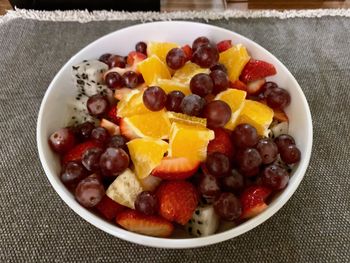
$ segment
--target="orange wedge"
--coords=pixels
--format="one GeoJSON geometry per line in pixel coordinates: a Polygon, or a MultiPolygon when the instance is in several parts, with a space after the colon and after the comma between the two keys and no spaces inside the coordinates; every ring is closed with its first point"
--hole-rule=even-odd
{"type": "Polygon", "coordinates": [[[143,102],[143,91],[142,91],[135,89],[130,92],[126,95],[118,102],[117,107],[117,115],[120,117],[127,117],[146,113],[150,113],[151,111],[147,109],[143,102]]]}
{"type": "Polygon", "coordinates": [[[171,91],[175,91],[175,90],[183,92],[185,95],[189,95],[191,92],[189,86],[189,85],[181,83],[175,79],[158,79],[155,85],[161,87],[166,93],[170,93],[171,91]]]}
{"type": "Polygon", "coordinates": [[[123,118],[123,124],[120,128],[123,135],[133,134],[132,138],[139,137],[143,138],[148,137],[156,139],[168,139],[169,137],[170,129],[171,125],[168,117],[165,111],[163,109],[162,111],[152,112],[141,114],[123,118]]]}
{"type": "Polygon", "coordinates": [[[242,45],[238,44],[234,46],[221,53],[220,54],[219,62],[225,65],[228,71],[228,75],[231,82],[234,82],[239,79],[239,77],[245,65],[246,65],[250,58],[246,48],[242,45]]]}
{"type": "Polygon", "coordinates": [[[173,122],[171,128],[169,142],[169,148],[168,157],[185,157],[190,160],[197,161],[203,161],[206,159],[207,151],[207,147],[210,140],[214,139],[215,136],[213,131],[201,126],[196,126],[173,122]]]}
{"type": "Polygon", "coordinates": [[[168,145],[165,141],[149,138],[140,138],[129,141],[127,144],[131,159],[135,167],[135,171],[138,178],[141,179],[145,178],[150,175],[152,170],[159,165],[164,156],[168,149],[168,145]]]}
{"type": "Polygon", "coordinates": [[[264,136],[268,136],[268,128],[273,120],[274,112],[271,108],[264,104],[259,102],[250,100],[246,100],[244,104],[244,106],[239,117],[236,124],[247,123],[253,126],[257,129],[258,134],[264,136]]]}
{"type": "Polygon", "coordinates": [[[207,119],[205,118],[201,118],[180,113],[169,111],[167,113],[169,119],[171,123],[176,122],[191,125],[206,127],[207,123],[207,119]]]}
{"type": "Polygon", "coordinates": [[[187,62],[185,65],[174,73],[172,80],[182,83],[188,86],[189,86],[191,80],[193,76],[200,73],[204,73],[209,74],[210,72],[210,70],[205,68],[202,68],[196,64],[195,64],[191,62],[187,62]]]}
{"type": "Polygon", "coordinates": [[[179,45],[175,43],[169,42],[157,42],[151,41],[147,43],[147,54],[149,57],[153,55],[157,56],[162,62],[166,64],[166,58],[167,54],[170,50],[174,48],[179,47],[179,45]]]}
{"type": "Polygon", "coordinates": [[[246,96],[246,92],[241,90],[235,89],[227,89],[227,90],[220,93],[215,97],[215,100],[221,100],[227,103],[230,107],[232,111],[231,118],[227,124],[225,126],[226,129],[232,130],[236,127],[236,122],[243,108],[245,101],[246,96]]]}
{"type": "Polygon", "coordinates": [[[148,85],[152,85],[157,82],[158,79],[170,79],[171,77],[170,73],[167,67],[156,55],[153,55],[148,58],[140,62],[139,62],[137,66],[144,79],[146,84],[148,85]]]}

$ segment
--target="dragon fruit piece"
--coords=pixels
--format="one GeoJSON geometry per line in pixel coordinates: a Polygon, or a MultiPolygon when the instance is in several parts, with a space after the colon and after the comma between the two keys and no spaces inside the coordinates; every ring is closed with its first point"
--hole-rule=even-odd
{"type": "Polygon", "coordinates": [[[100,85],[103,83],[103,74],[108,70],[108,66],[104,63],[97,60],[86,60],[81,63],[74,66],[72,66],[72,72],[74,77],[78,80],[81,79],[79,80],[87,81],[93,84],[100,85]]]}
{"type": "Polygon", "coordinates": [[[86,105],[88,98],[87,96],[80,94],[79,94],[75,97],[76,98],[68,103],[68,104],[70,115],[71,116],[69,122],[68,121],[68,126],[74,126],[82,123],[88,121],[93,123],[97,126],[99,124],[99,120],[89,114],[86,105]]]}
{"type": "Polygon", "coordinates": [[[212,205],[203,205],[205,206],[201,206],[197,207],[192,216],[192,217],[186,225],[185,227],[189,234],[193,235],[198,237],[211,235],[215,233],[217,230],[219,226],[219,216],[216,214],[212,205]]]}

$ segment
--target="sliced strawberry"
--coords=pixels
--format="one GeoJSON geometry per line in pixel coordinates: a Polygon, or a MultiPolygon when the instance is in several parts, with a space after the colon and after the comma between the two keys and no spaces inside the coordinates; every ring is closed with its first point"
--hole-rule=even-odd
{"type": "Polygon", "coordinates": [[[132,129],[123,118],[122,120],[121,118],[120,123],[120,131],[121,135],[122,135],[129,140],[131,140],[139,137],[132,129]]]}
{"type": "Polygon", "coordinates": [[[198,169],[200,162],[198,161],[192,161],[187,158],[183,157],[167,157],[163,158],[160,164],[152,171],[152,175],[160,178],[170,180],[174,180],[185,179],[192,176],[194,174],[195,174],[198,169]]]}
{"type": "Polygon", "coordinates": [[[134,232],[150,236],[163,237],[167,237],[171,235],[175,227],[168,221],[161,217],[157,216],[151,216],[140,213],[135,210],[127,209],[117,215],[116,219],[116,223],[128,230],[134,232]]]}
{"type": "Polygon", "coordinates": [[[123,99],[123,97],[130,93],[133,90],[129,88],[122,88],[120,89],[116,89],[114,93],[114,99],[115,97],[118,101],[119,100],[123,99]]]}
{"type": "Polygon", "coordinates": [[[101,201],[96,205],[96,209],[108,220],[113,220],[116,216],[118,214],[125,209],[125,207],[114,201],[106,195],[105,195],[101,201]]]}
{"type": "Polygon", "coordinates": [[[120,135],[120,127],[116,124],[112,122],[107,120],[108,119],[102,119],[100,123],[100,126],[104,128],[108,131],[111,136],[118,135],[120,135]]]}
{"type": "Polygon", "coordinates": [[[284,111],[279,109],[272,109],[274,110],[274,114],[273,118],[278,121],[281,122],[287,122],[289,121],[288,117],[284,111]]]}
{"type": "Polygon", "coordinates": [[[232,41],[230,40],[223,40],[217,43],[217,48],[220,53],[223,52],[232,47],[232,41]]]}
{"type": "Polygon", "coordinates": [[[226,130],[222,128],[215,128],[211,130],[213,130],[215,134],[215,138],[209,142],[207,149],[207,153],[209,154],[215,152],[219,152],[224,154],[231,158],[233,157],[233,153],[234,151],[230,137],[230,136],[226,130]]]}
{"type": "Polygon", "coordinates": [[[158,186],[157,195],[159,203],[159,214],[169,221],[174,221],[182,225],[185,225],[191,217],[198,204],[199,198],[196,188],[189,182],[181,180],[177,181],[163,181],[159,187],[158,186]]]}
{"type": "Polygon", "coordinates": [[[182,50],[185,52],[186,56],[186,61],[188,61],[192,59],[192,48],[188,45],[186,45],[182,47],[182,50]]]}
{"type": "Polygon", "coordinates": [[[247,93],[251,95],[257,94],[261,92],[263,86],[266,82],[266,80],[264,79],[259,79],[248,83],[247,86],[247,93]]]}
{"type": "Polygon", "coordinates": [[[127,64],[132,68],[136,69],[136,65],[143,60],[147,58],[148,57],[144,54],[140,52],[134,51],[133,51],[129,53],[127,59],[127,64]]]}
{"type": "Polygon", "coordinates": [[[261,60],[257,60],[251,59],[250,60],[245,66],[240,76],[240,80],[246,83],[260,79],[270,76],[274,75],[277,73],[275,67],[271,64],[267,62],[261,60]]]}
{"type": "Polygon", "coordinates": [[[242,208],[242,213],[241,218],[244,219],[253,217],[257,215],[267,208],[268,206],[265,202],[266,198],[271,194],[271,190],[269,188],[262,186],[253,185],[246,189],[242,194],[240,200],[241,200],[242,208]]]}
{"type": "Polygon", "coordinates": [[[231,82],[231,81],[229,82],[230,88],[236,89],[240,90],[247,91],[247,89],[248,89],[246,84],[239,80],[234,81],[236,82],[231,82]]]}
{"type": "Polygon", "coordinates": [[[63,156],[62,163],[64,165],[71,161],[81,161],[82,157],[82,156],[86,150],[96,147],[99,147],[100,145],[98,142],[94,141],[86,141],[86,142],[79,144],[74,147],[63,156]]]}
{"type": "Polygon", "coordinates": [[[109,120],[114,123],[118,125],[119,125],[120,119],[121,118],[117,116],[117,108],[116,106],[112,106],[112,108],[111,106],[107,114],[108,121],[109,120]]]}

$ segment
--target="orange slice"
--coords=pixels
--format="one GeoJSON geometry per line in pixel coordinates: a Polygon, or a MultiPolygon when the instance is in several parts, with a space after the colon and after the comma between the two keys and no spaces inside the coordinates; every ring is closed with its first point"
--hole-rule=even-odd
{"type": "Polygon", "coordinates": [[[206,127],[207,123],[207,119],[205,118],[201,118],[180,113],[169,111],[167,113],[169,119],[171,123],[176,122],[190,125],[201,126],[206,127]]]}
{"type": "Polygon", "coordinates": [[[244,104],[244,106],[239,117],[236,124],[247,123],[253,126],[257,129],[258,134],[262,135],[263,136],[268,136],[268,128],[270,125],[273,119],[274,113],[274,111],[266,105],[262,103],[255,101],[250,100],[246,100],[244,104]]]}
{"type": "Polygon", "coordinates": [[[153,55],[148,58],[140,62],[139,62],[137,66],[144,79],[146,84],[148,85],[152,85],[157,82],[158,79],[170,79],[171,77],[170,73],[167,67],[156,55],[153,55]]]}
{"type": "Polygon", "coordinates": [[[147,109],[143,102],[143,91],[142,91],[135,89],[130,92],[130,93],[126,95],[118,102],[117,107],[117,115],[120,117],[127,117],[146,113],[150,113],[151,111],[147,109]]]}
{"type": "Polygon", "coordinates": [[[225,65],[228,71],[228,75],[231,82],[234,82],[239,79],[240,74],[244,67],[246,65],[250,58],[246,48],[242,45],[238,44],[234,46],[221,53],[220,54],[219,62],[225,65]]]}
{"type": "Polygon", "coordinates": [[[196,126],[173,122],[171,128],[169,142],[169,150],[168,155],[171,157],[185,157],[191,160],[196,161],[203,161],[206,159],[207,151],[207,147],[210,140],[214,139],[215,136],[213,131],[201,126],[196,126]]]}
{"type": "Polygon", "coordinates": [[[140,138],[129,141],[127,144],[131,159],[135,167],[135,171],[138,178],[141,179],[145,178],[150,175],[152,170],[159,165],[161,161],[168,149],[168,145],[165,141],[149,138],[140,138]]]}
{"type": "Polygon", "coordinates": [[[165,111],[163,109],[162,111],[152,112],[132,116],[123,118],[123,121],[129,130],[135,134],[135,137],[142,137],[140,138],[148,137],[156,139],[168,139],[169,137],[170,129],[171,125],[168,117],[165,111]]]}
{"type": "Polygon", "coordinates": [[[175,90],[183,92],[185,95],[189,95],[191,92],[189,86],[190,85],[184,84],[174,79],[158,79],[156,83],[154,84],[162,88],[166,93],[170,93],[171,91],[175,91],[175,90]]]}
{"type": "Polygon", "coordinates": [[[232,130],[236,127],[236,122],[243,108],[245,101],[246,96],[246,92],[241,90],[235,89],[227,89],[227,90],[220,93],[215,97],[215,100],[221,100],[227,103],[230,107],[232,111],[231,118],[227,124],[225,126],[226,129],[232,130]]]}
{"type": "Polygon", "coordinates": [[[209,74],[210,72],[210,70],[205,68],[202,68],[196,64],[195,64],[191,62],[187,62],[185,65],[174,73],[172,80],[182,83],[188,86],[189,86],[191,80],[193,76],[200,73],[204,73],[209,74]]]}
{"type": "Polygon", "coordinates": [[[166,66],[166,58],[167,54],[170,50],[174,48],[179,47],[179,45],[175,43],[169,42],[156,42],[152,41],[147,43],[147,55],[149,56],[156,55],[166,66]]]}

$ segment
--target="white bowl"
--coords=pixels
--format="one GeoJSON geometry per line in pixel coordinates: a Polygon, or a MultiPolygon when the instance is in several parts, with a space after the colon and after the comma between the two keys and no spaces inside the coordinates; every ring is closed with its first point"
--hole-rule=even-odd
{"type": "Polygon", "coordinates": [[[310,159],[312,144],[312,122],[309,107],[303,92],[295,79],[285,66],[269,52],[254,42],[236,33],[217,27],[199,23],[177,21],[175,22],[159,22],[136,25],[109,34],[95,41],[80,51],[67,62],[56,75],[47,90],[41,105],[37,125],[37,142],[40,159],[46,174],[54,189],[69,207],[87,221],[102,230],[121,239],[148,246],[166,248],[185,248],[198,247],[217,243],[233,238],[246,232],[261,224],[274,214],[285,204],[295,191],[303,178],[310,159]],[[273,64],[276,68],[278,74],[270,79],[289,91],[292,99],[291,104],[286,110],[290,120],[290,134],[294,137],[302,155],[302,159],[294,171],[287,188],[273,200],[267,209],[259,215],[236,227],[207,237],[195,238],[185,237],[171,238],[158,238],[141,235],[124,230],[113,224],[108,222],[81,206],[61,182],[59,178],[60,166],[58,158],[50,149],[48,143],[48,138],[50,134],[67,123],[68,116],[66,104],[68,98],[74,96],[75,91],[71,77],[71,66],[85,60],[97,58],[102,54],[107,52],[121,54],[127,54],[135,45],[139,41],[155,40],[160,41],[172,41],[181,44],[191,43],[197,36],[206,36],[214,42],[226,39],[231,39],[236,43],[241,43],[245,45],[253,58],[265,60],[273,64]]]}

